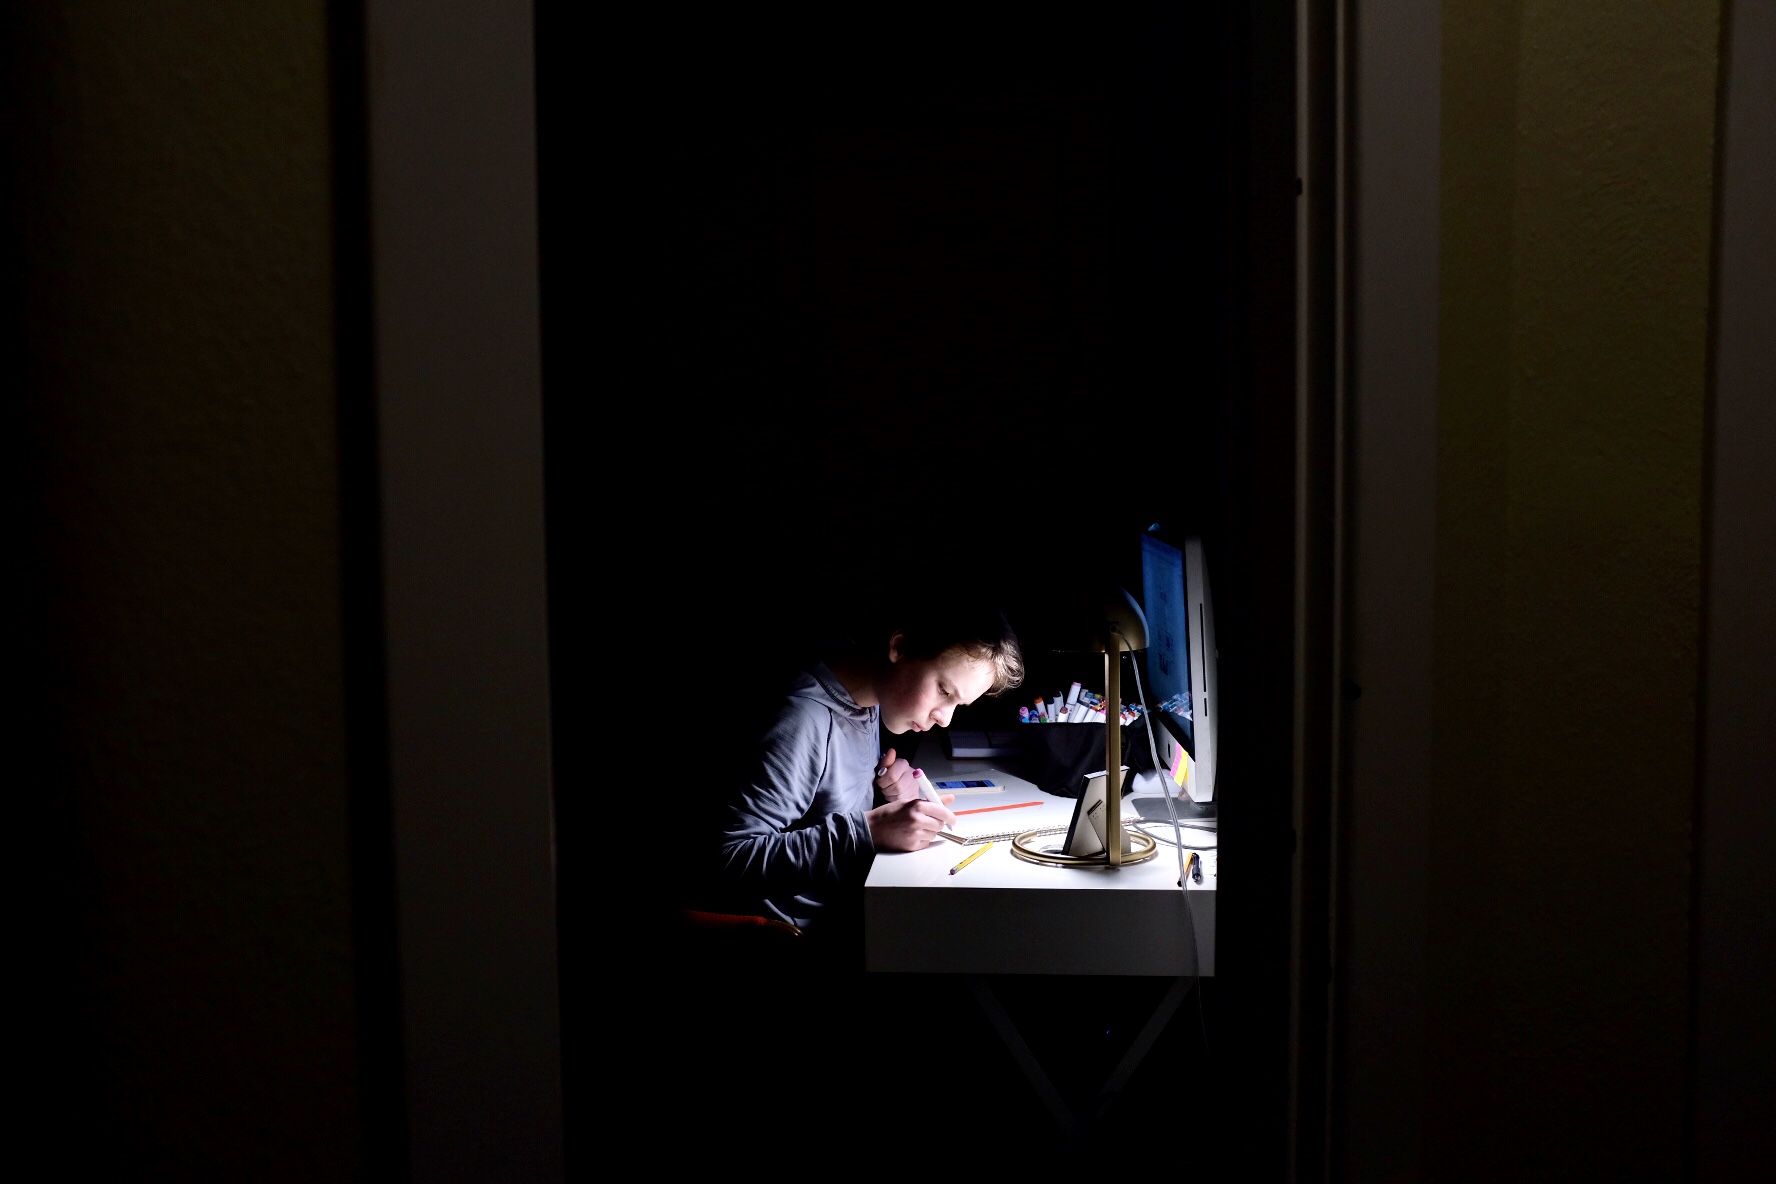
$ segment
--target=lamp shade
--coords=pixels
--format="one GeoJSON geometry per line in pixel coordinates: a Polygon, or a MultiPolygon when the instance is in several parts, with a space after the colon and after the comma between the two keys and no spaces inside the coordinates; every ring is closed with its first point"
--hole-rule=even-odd
{"type": "Polygon", "coordinates": [[[1039,604],[1027,605],[1017,618],[1020,637],[1028,650],[1062,653],[1108,653],[1113,636],[1121,642],[1118,648],[1125,651],[1146,649],[1148,643],[1145,616],[1128,591],[1116,585],[1078,587],[1045,596],[1039,604]]]}

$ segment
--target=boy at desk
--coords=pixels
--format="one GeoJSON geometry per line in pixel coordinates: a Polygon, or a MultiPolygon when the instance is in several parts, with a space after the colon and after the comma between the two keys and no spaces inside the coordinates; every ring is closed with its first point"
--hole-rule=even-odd
{"type": "Polygon", "coordinates": [[[816,933],[855,925],[855,917],[835,926],[843,902],[855,902],[877,851],[913,851],[927,846],[954,817],[948,810],[921,799],[913,785],[913,768],[892,749],[880,750],[878,728],[898,736],[948,725],[956,707],[1020,685],[1024,664],[1016,636],[998,605],[962,596],[923,600],[896,613],[891,627],[866,634],[868,640],[840,648],[798,672],[766,730],[723,816],[719,863],[725,886],[763,914],[816,933]]]}

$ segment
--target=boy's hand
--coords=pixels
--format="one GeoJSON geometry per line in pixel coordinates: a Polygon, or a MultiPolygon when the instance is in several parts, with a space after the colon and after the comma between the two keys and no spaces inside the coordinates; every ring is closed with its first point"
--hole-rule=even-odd
{"type": "Polygon", "coordinates": [[[870,828],[873,844],[878,851],[911,851],[923,849],[936,839],[940,830],[956,818],[947,808],[934,805],[916,796],[894,801],[865,813],[866,820],[870,828]]]}
{"type": "Polygon", "coordinates": [[[896,751],[889,747],[878,766],[874,783],[886,801],[892,802],[907,798],[915,798],[919,796],[914,784],[914,770],[909,762],[898,759],[896,751]]]}

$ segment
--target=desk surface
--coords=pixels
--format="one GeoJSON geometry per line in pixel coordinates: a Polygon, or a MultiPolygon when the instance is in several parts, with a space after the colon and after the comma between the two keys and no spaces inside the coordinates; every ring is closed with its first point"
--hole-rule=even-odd
{"type": "MultiPolygon", "coordinates": [[[[1158,855],[1144,863],[1118,868],[1060,868],[1026,862],[1013,856],[1009,842],[999,841],[955,876],[949,869],[978,848],[941,839],[920,852],[877,854],[865,890],[866,963],[871,970],[929,973],[1008,974],[1213,975],[1216,853],[1206,852],[1204,882],[1180,893],[1176,849],[1162,842],[1158,855]]],[[[933,780],[988,777],[1005,785],[1004,794],[959,795],[952,809],[1015,801],[1060,801],[986,760],[958,760],[920,752],[919,763],[933,780]]],[[[1133,819],[1133,805],[1124,799],[1124,817],[1133,819]]]]}

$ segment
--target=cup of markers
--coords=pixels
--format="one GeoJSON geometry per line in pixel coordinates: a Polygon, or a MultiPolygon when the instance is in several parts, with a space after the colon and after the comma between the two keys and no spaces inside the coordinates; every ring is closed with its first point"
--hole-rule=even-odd
{"type": "MultiPolygon", "coordinates": [[[[1019,718],[1021,723],[1101,723],[1107,720],[1107,708],[1104,695],[1084,689],[1076,682],[1066,694],[1057,694],[1052,699],[1037,697],[1032,705],[1019,707],[1019,718]]],[[[1126,725],[1139,719],[1144,709],[1138,704],[1122,704],[1119,711],[1119,721],[1126,725]]]]}

